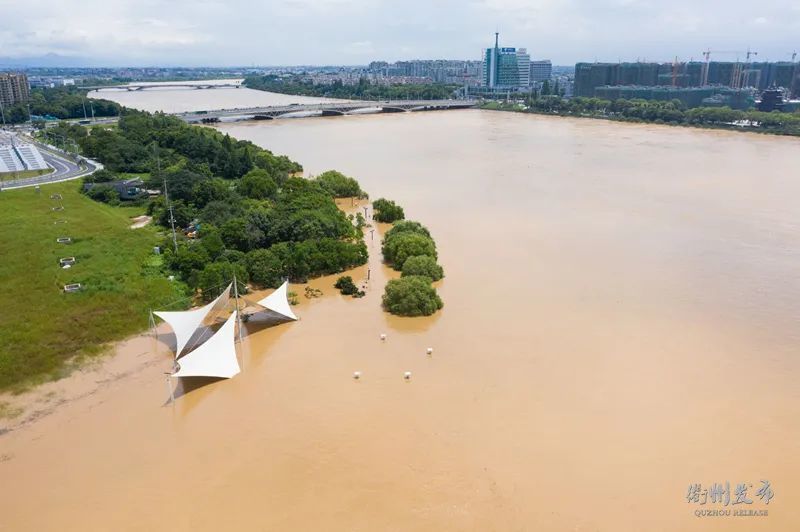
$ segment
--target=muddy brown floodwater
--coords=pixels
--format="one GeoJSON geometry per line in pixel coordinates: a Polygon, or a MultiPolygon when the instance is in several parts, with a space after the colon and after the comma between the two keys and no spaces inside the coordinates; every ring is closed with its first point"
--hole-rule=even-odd
{"type": "Polygon", "coordinates": [[[219,129],[300,160],[313,175],[332,167],[357,177],[373,197],[386,196],[404,205],[408,217],[425,222],[437,240],[446,277],[438,286],[446,307],[433,318],[398,319],[380,312],[381,289],[391,273],[380,264],[379,234],[370,242],[370,264],[352,274],[359,281],[372,269],[367,297],[356,301],[336,294],[329,277],[311,283],[325,292],[318,300],[299,297],[298,322],[249,333],[242,347],[243,373],[233,379],[198,388],[167,406],[163,374],[170,364],[166,347],[147,355],[146,338],[119,353],[118,359],[147,359],[145,366],[25,427],[0,437],[0,530],[540,530],[555,531],[800,530],[800,327],[800,141],[784,138],[478,111],[454,111],[231,124],[219,129]],[[731,482],[731,505],[686,502],[689,485],[731,482]],[[732,505],[739,482],[748,485],[750,504],[732,505]],[[775,494],[768,506],[755,494],[765,479],[775,494]],[[740,508],[769,511],[767,516],[732,516],[740,508]],[[729,510],[730,516],[696,517],[697,510],[729,510]]]}

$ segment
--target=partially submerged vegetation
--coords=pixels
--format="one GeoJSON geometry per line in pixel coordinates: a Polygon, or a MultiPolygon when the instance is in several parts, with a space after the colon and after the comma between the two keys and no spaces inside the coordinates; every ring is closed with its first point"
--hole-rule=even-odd
{"type": "Polygon", "coordinates": [[[760,132],[783,135],[800,136],[800,113],[787,113],[775,111],[769,113],[752,110],[744,111],[732,109],[728,107],[700,107],[687,109],[680,100],[659,101],[655,100],[628,99],[608,100],[597,98],[578,97],[567,99],[557,96],[544,96],[521,103],[488,102],[481,107],[488,109],[554,115],[594,118],[628,122],[650,123],[760,132]]]}
{"type": "Polygon", "coordinates": [[[366,262],[367,252],[362,233],[335,204],[334,197],[365,196],[357,181],[334,171],[327,172],[313,181],[293,176],[303,169],[299,164],[248,142],[235,140],[215,130],[187,125],[175,117],[127,111],[115,130],[93,129],[91,135],[78,126],[62,126],[64,133],[75,139],[85,154],[104,162],[111,172],[145,172],[150,176],[146,181],[147,188],[160,190],[166,182],[170,204],[164,196],[148,202],[148,213],[166,230],[171,231],[170,215],[177,228],[177,245],[168,234],[162,243],[166,263],[191,289],[199,289],[205,299],[213,298],[223,281],[232,277],[263,287],[277,287],[287,278],[295,282],[303,282],[312,277],[340,272],[366,262]]]}
{"type": "Polygon", "coordinates": [[[393,201],[380,198],[373,202],[374,215],[373,217],[376,221],[384,223],[393,223],[399,220],[403,220],[405,216],[403,208],[398,205],[393,201]]]}
{"type": "MultiPolygon", "coordinates": [[[[213,129],[187,125],[175,117],[126,110],[115,128],[61,124],[41,134],[60,137],[106,166],[79,186],[67,182],[46,187],[47,194],[60,193],[65,211],[53,211],[56,202],[29,188],[2,193],[4,215],[0,221],[0,248],[5,252],[0,271],[4,279],[25,279],[25,283],[7,282],[0,288],[0,303],[10,310],[0,324],[0,390],[14,389],[63,374],[65,363],[73,357],[98,353],[105,344],[146,328],[149,309],[185,307],[194,295],[209,301],[233,278],[261,287],[277,287],[287,278],[295,282],[344,271],[366,263],[369,255],[362,235],[366,221],[360,213],[348,216],[336,206],[335,197],[368,197],[355,179],[331,170],[314,179],[297,178],[301,165],[246,141],[238,141],[213,129]],[[147,212],[155,223],[133,231],[130,218],[147,212]],[[70,269],[61,269],[58,258],[73,256],[78,260],[70,269]],[[64,284],[80,283],[77,293],[64,293],[64,284]],[[135,195],[126,198],[128,183],[136,178],[135,195]],[[59,236],[70,236],[73,244],[66,246],[55,242],[59,236]],[[165,183],[170,201],[163,195],[165,183]]],[[[385,309],[398,315],[429,315],[443,306],[431,283],[443,275],[429,231],[418,223],[402,221],[404,210],[390,200],[375,201],[376,220],[399,221],[387,234],[385,258],[405,276],[389,283],[383,302],[385,309]]],[[[359,297],[363,294],[348,275],[336,282],[342,293],[359,297]]]]}
{"type": "Polygon", "coordinates": [[[365,295],[365,292],[359,289],[353,280],[351,276],[340,276],[334,285],[334,287],[338,289],[342,295],[348,295],[357,298],[363,297],[365,295]]]}
{"type": "Polygon", "coordinates": [[[402,278],[388,281],[383,298],[383,307],[391,313],[402,316],[429,316],[443,307],[443,303],[432,283],[444,277],[443,269],[437,262],[438,256],[435,243],[426,227],[418,222],[402,220],[395,224],[385,235],[382,246],[384,261],[395,269],[402,272],[402,278]]]}

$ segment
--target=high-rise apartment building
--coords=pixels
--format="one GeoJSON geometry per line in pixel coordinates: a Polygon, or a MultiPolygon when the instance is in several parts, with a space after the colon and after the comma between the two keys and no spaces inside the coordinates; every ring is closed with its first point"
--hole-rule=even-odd
{"type": "Polygon", "coordinates": [[[30,95],[30,91],[27,76],[23,73],[13,73],[8,72],[4,73],[0,73],[0,102],[5,106],[10,106],[19,103],[27,102],[30,95]]]}
{"type": "Polygon", "coordinates": [[[524,48],[518,49],[511,47],[499,47],[499,34],[495,33],[495,47],[485,49],[483,60],[483,73],[482,78],[483,86],[492,89],[514,89],[527,88],[530,84],[530,57],[524,48]]]}

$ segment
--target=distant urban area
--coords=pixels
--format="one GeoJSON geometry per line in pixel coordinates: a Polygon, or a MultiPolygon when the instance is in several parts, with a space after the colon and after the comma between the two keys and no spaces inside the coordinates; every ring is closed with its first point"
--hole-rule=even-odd
{"type": "Polygon", "coordinates": [[[5,72],[0,64],[0,110],[4,124],[28,121],[112,116],[119,111],[117,106],[77,99],[65,102],[57,96],[84,95],[88,88],[147,81],[176,81],[243,78],[245,85],[253,88],[284,93],[359,99],[459,98],[529,102],[543,96],[595,98],[611,101],[624,100],[679,102],[682,108],[723,107],[739,110],[779,111],[792,112],[800,109],[800,64],[795,53],[791,53],[791,61],[767,62],[757,60],[757,51],[725,52],[703,51],[703,61],[641,62],[580,62],[573,66],[553,65],[550,59],[532,57],[526,48],[501,45],[499,34],[495,34],[493,45],[485,49],[480,60],[442,59],[438,60],[376,61],[360,66],[299,66],[204,68],[95,68],[19,67],[5,72]],[[717,60],[718,57],[736,56],[731,60],[717,60]],[[45,93],[44,89],[61,89],[45,93]]]}

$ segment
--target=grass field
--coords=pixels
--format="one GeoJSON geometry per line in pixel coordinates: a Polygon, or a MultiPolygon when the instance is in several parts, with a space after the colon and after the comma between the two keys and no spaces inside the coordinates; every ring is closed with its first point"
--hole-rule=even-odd
{"type": "Polygon", "coordinates": [[[0,181],[4,181],[35,177],[46,174],[52,172],[52,170],[26,170],[19,172],[4,172],[0,173],[0,181]]]}
{"type": "Polygon", "coordinates": [[[38,194],[31,188],[0,192],[0,352],[0,390],[18,391],[38,382],[62,376],[69,361],[74,358],[100,353],[107,342],[120,339],[148,327],[148,310],[183,296],[181,285],[170,282],[160,268],[160,257],[153,254],[153,247],[158,241],[154,227],[131,230],[129,217],[143,213],[141,208],[114,208],[88,199],[78,192],[78,181],[43,186],[38,194]],[[57,264],[60,257],[75,256],[78,262],[70,269],[64,270],[57,264]],[[85,288],[77,293],[64,294],[62,285],[80,282],[85,288]],[[72,237],[72,245],[57,244],[56,239],[62,236],[72,237]],[[64,200],[51,200],[50,194],[60,193],[64,200]],[[63,204],[65,210],[53,212],[50,208],[63,204]]]}

